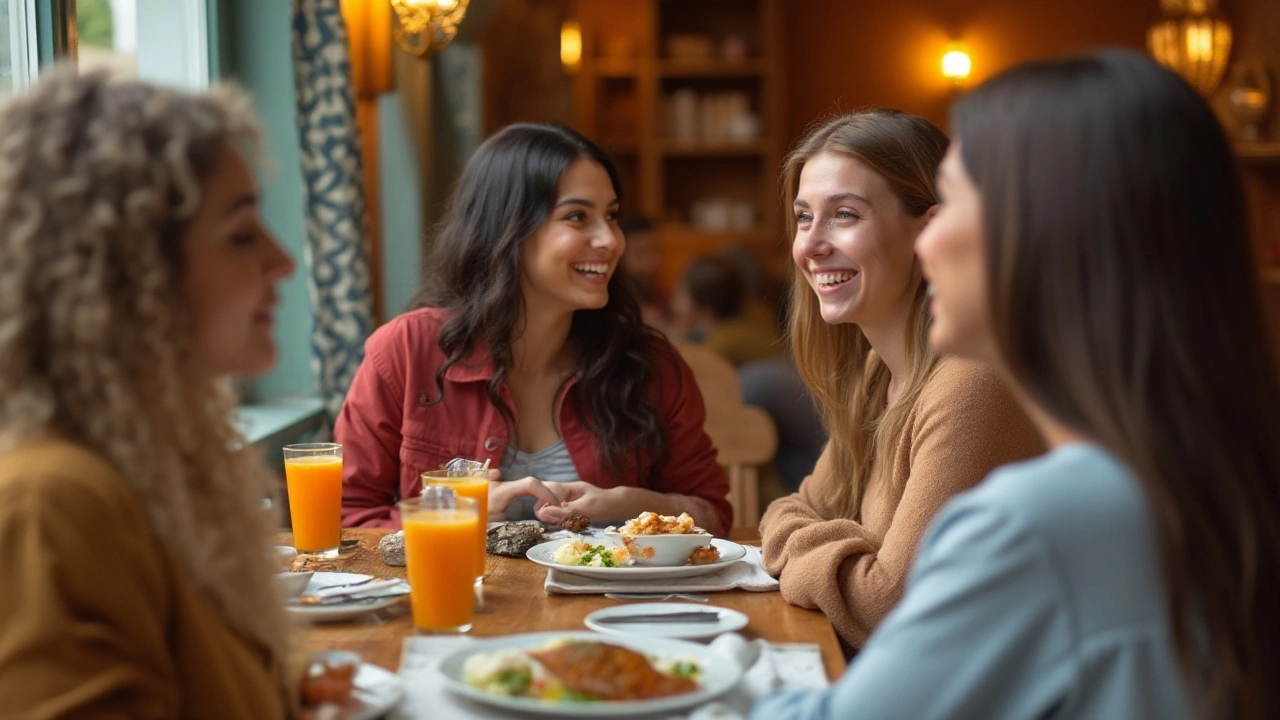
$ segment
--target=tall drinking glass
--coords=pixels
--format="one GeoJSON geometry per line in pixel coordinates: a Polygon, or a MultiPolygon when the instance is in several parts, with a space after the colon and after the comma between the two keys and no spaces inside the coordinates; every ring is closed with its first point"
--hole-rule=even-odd
{"type": "Polygon", "coordinates": [[[295,547],[298,551],[332,557],[337,555],[340,542],[342,482],[342,445],[334,443],[307,443],[284,446],[284,463],[295,547]]]}
{"type": "Polygon", "coordinates": [[[457,495],[475,500],[477,504],[480,521],[477,530],[476,544],[478,548],[475,585],[481,584],[485,573],[487,536],[488,502],[489,483],[487,470],[481,468],[480,463],[472,462],[466,476],[450,475],[450,471],[442,470],[424,472],[421,476],[424,489],[433,486],[442,486],[451,488],[457,495]]]}
{"type": "Polygon", "coordinates": [[[434,487],[427,490],[422,497],[410,498],[399,503],[414,624],[419,631],[427,633],[452,633],[467,632],[472,626],[476,545],[473,536],[481,522],[476,501],[455,495],[448,487],[434,487]]]}

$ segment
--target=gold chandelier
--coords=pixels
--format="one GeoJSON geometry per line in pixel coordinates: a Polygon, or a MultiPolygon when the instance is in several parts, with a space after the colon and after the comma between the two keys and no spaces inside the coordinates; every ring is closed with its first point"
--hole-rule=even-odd
{"type": "Polygon", "coordinates": [[[470,0],[389,0],[396,13],[397,25],[394,35],[396,43],[406,52],[419,57],[424,57],[444,49],[456,36],[470,0]]]}
{"type": "Polygon", "coordinates": [[[1224,74],[1232,42],[1232,34],[1229,24],[1216,15],[1217,0],[1161,0],[1160,4],[1165,17],[1150,29],[1148,36],[1149,50],[1158,62],[1176,72],[1203,95],[1208,96],[1216,89],[1224,74]]]}

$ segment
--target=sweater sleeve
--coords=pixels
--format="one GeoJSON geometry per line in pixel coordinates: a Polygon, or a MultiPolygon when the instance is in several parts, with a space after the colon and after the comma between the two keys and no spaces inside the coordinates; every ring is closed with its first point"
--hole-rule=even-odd
{"type": "Polygon", "coordinates": [[[821,692],[784,692],[768,697],[754,708],[752,720],[813,720],[855,717],[870,720],[906,718],[988,718],[994,720],[1055,716],[1072,681],[1073,668],[1067,655],[1074,642],[1060,600],[1067,595],[1047,546],[1002,510],[966,500],[949,506],[937,520],[914,568],[908,593],[835,685],[821,692]]]}
{"type": "Polygon", "coordinates": [[[109,488],[123,481],[100,482],[106,466],[91,473],[74,464],[65,475],[33,470],[10,473],[0,487],[0,573],[0,663],[0,716],[33,720],[61,718],[171,718],[180,715],[175,678],[166,645],[167,599],[164,563],[145,528],[149,527],[139,508],[109,488]]]}
{"type": "Polygon", "coordinates": [[[663,355],[669,354],[673,370],[664,374],[662,391],[663,412],[670,451],[653,487],[654,491],[696,498],[713,509],[719,527],[710,530],[718,536],[726,536],[732,525],[733,511],[728,499],[729,483],[725,470],[717,463],[717,452],[704,428],[706,416],[705,405],[692,371],[672,346],[666,344],[663,355]]]}
{"type": "Polygon", "coordinates": [[[939,509],[953,496],[975,485],[990,471],[1004,463],[1028,457],[1038,451],[1040,442],[1028,420],[993,373],[973,363],[946,360],[935,372],[917,402],[918,411],[909,431],[909,469],[900,500],[882,540],[878,541],[859,522],[824,514],[823,519],[804,522],[796,511],[788,533],[777,532],[770,545],[776,547],[774,555],[784,599],[793,604],[823,610],[844,641],[859,648],[902,596],[903,585],[920,538],[939,509]]]}
{"type": "Polygon", "coordinates": [[[391,330],[396,327],[388,324],[366,342],[366,355],[354,378],[334,428],[335,441],[343,445],[342,525],[351,526],[398,528],[398,514],[395,507],[399,492],[401,433],[405,389],[394,369],[394,356],[398,348],[391,330]]]}

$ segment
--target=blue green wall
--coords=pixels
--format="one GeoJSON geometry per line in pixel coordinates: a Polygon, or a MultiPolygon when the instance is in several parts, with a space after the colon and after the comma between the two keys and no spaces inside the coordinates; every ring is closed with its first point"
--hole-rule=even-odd
{"type": "MultiPolygon", "coordinates": [[[[280,357],[274,369],[253,383],[253,399],[259,403],[283,396],[314,394],[314,378],[310,364],[310,333],[312,324],[302,266],[305,239],[302,181],[297,146],[291,44],[291,11],[289,2],[253,0],[222,0],[227,34],[222,46],[228,57],[221,58],[230,76],[243,84],[252,93],[264,125],[268,166],[260,175],[263,219],[299,264],[299,271],[283,285],[276,334],[280,357]]],[[[422,230],[421,183],[398,94],[389,94],[380,101],[380,143],[381,213],[383,238],[384,305],[387,316],[402,311],[418,284],[422,230]]]]}

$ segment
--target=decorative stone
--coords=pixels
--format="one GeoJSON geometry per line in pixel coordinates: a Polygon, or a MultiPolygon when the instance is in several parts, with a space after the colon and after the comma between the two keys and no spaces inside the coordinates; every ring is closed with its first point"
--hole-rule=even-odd
{"type": "Polygon", "coordinates": [[[507,522],[489,528],[487,532],[487,552],[491,554],[514,557],[524,557],[528,549],[542,542],[542,530],[540,525],[536,523],[520,522],[507,522]]]}
{"type": "Polygon", "coordinates": [[[384,563],[389,566],[405,566],[404,535],[403,530],[384,536],[379,543],[379,548],[382,552],[384,563]]]}

